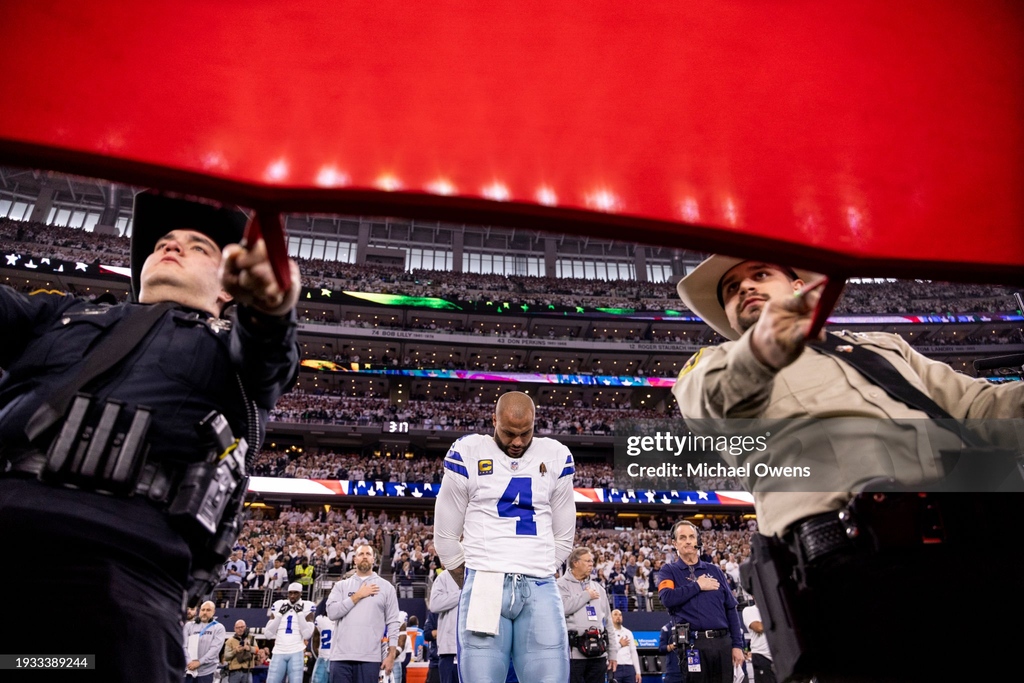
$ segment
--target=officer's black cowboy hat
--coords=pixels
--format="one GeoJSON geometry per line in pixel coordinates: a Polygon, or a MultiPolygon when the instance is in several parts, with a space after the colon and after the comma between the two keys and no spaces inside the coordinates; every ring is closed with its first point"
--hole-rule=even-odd
{"type": "Polygon", "coordinates": [[[146,259],[153,251],[158,240],[172,230],[181,229],[195,230],[208,236],[222,249],[229,244],[238,243],[242,238],[247,221],[246,215],[239,210],[207,200],[151,190],[145,190],[136,194],[134,201],[131,243],[131,282],[133,299],[138,302],[141,285],[141,271],[146,259]]]}
{"type": "MultiPolygon", "coordinates": [[[[722,255],[714,255],[704,261],[677,283],[677,291],[682,301],[707,324],[713,329],[727,339],[735,341],[741,337],[741,333],[731,327],[723,306],[719,292],[722,279],[729,270],[740,264],[752,260],[722,255]]],[[[780,266],[788,270],[799,279],[809,284],[822,276],[809,270],[780,266]]]]}

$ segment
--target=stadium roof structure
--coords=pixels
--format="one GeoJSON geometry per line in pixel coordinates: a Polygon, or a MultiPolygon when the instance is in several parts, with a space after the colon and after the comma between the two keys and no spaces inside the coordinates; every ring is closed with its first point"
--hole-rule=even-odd
{"type": "MultiPolygon", "coordinates": [[[[70,0],[7,4],[0,28],[5,100],[0,110],[0,164],[46,169],[201,195],[253,208],[261,218],[294,211],[400,216],[546,229],[797,263],[830,275],[835,284],[852,275],[1019,283],[1024,272],[1024,6],[999,0],[858,1],[769,3],[660,0],[632,5],[615,1],[525,0],[504,4],[461,2],[217,2],[70,0]]],[[[824,298],[838,297],[839,283],[824,298]]]]}

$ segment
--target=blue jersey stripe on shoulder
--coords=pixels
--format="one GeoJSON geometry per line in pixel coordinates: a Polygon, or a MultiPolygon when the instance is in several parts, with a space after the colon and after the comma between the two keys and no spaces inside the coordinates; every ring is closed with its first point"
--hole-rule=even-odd
{"type": "Polygon", "coordinates": [[[572,456],[571,454],[567,456],[565,463],[567,465],[572,464],[573,461],[572,456]]]}
{"type": "Polygon", "coordinates": [[[468,478],[468,471],[466,467],[449,461],[450,460],[445,460],[443,464],[444,464],[444,468],[454,472],[468,478]]]}
{"type": "Polygon", "coordinates": [[[462,457],[460,453],[451,449],[446,456],[446,457],[460,462],[464,462],[462,457]]]}
{"type": "Polygon", "coordinates": [[[564,468],[559,476],[560,479],[565,476],[574,474],[575,470],[571,465],[564,468]]]}

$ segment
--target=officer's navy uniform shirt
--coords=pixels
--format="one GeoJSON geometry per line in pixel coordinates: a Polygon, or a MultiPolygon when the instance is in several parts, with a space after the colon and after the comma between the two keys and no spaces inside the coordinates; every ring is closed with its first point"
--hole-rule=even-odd
{"type": "MultiPolygon", "coordinates": [[[[127,431],[135,405],[149,406],[153,413],[147,440],[151,447],[149,459],[189,462],[203,459],[207,453],[195,426],[213,409],[225,414],[235,437],[246,436],[249,421],[236,374],[241,377],[248,400],[258,406],[261,439],[266,414],[292,380],[298,360],[294,316],[286,324],[272,323],[257,332],[243,323],[214,319],[207,313],[179,306],[164,314],[135,349],[115,367],[82,389],[97,398],[90,423],[95,425],[103,402],[110,398],[125,402],[117,431],[127,431]]],[[[3,286],[0,297],[0,366],[6,370],[0,382],[0,445],[11,454],[30,447],[23,429],[41,404],[76,375],[89,351],[130,311],[144,307],[140,304],[99,304],[69,296],[42,294],[27,296],[3,286]]]]}
{"type": "Polygon", "coordinates": [[[696,581],[692,580],[689,566],[680,559],[662,567],[659,576],[659,597],[676,621],[689,623],[692,630],[710,630],[729,629],[734,647],[742,649],[744,645],[736,600],[728,586],[728,581],[720,568],[711,563],[699,561],[693,567],[693,577],[698,578],[703,575],[709,575],[719,581],[719,588],[715,591],[702,591],[696,581]]]}

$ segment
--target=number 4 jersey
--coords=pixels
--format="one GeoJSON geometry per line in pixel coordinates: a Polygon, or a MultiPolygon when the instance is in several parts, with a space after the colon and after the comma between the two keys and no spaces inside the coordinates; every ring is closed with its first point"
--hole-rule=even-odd
{"type": "Polygon", "coordinates": [[[519,459],[511,458],[500,449],[491,436],[470,435],[461,438],[452,445],[444,460],[445,471],[435,508],[435,547],[444,566],[455,568],[463,564],[473,570],[523,574],[538,577],[552,576],[571,552],[575,529],[575,507],[573,485],[574,461],[568,448],[554,439],[537,436],[519,459]]]}

